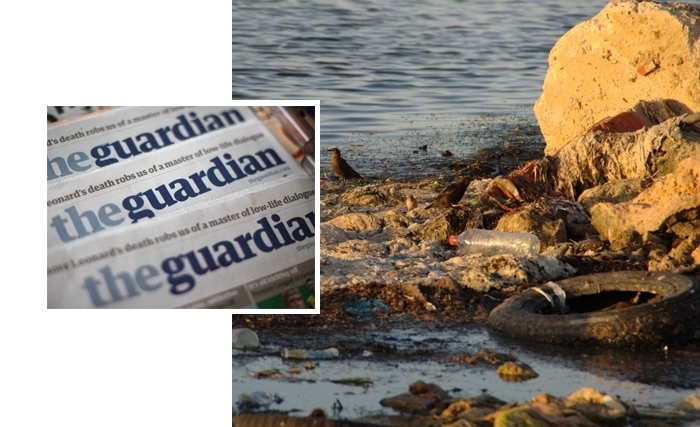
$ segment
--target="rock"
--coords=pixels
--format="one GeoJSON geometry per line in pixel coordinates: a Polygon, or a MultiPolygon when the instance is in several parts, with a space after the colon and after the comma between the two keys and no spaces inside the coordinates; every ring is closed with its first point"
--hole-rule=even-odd
{"type": "Polygon", "coordinates": [[[625,419],[627,415],[635,412],[621,401],[611,396],[589,387],[584,387],[569,395],[565,400],[566,406],[579,412],[584,415],[587,419],[597,423],[613,424],[625,419]]]}
{"type": "Polygon", "coordinates": [[[326,223],[334,226],[346,231],[351,231],[360,232],[370,230],[378,230],[382,228],[382,221],[373,215],[361,213],[351,213],[339,216],[328,221],[326,223]]]}
{"type": "Polygon", "coordinates": [[[344,242],[348,240],[348,238],[344,231],[338,227],[328,223],[321,223],[320,227],[321,231],[321,244],[336,244],[344,242]]]}
{"type": "Polygon", "coordinates": [[[577,25],[560,38],[551,51],[549,57],[549,68],[545,78],[542,95],[535,104],[534,111],[547,144],[545,154],[552,154],[571,140],[599,121],[630,109],[639,101],[658,99],[676,101],[668,103],[675,113],[700,111],[700,82],[697,71],[700,67],[700,27],[697,23],[700,18],[700,7],[681,3],[658,3],[650,1],[624,0],[613,0],[593,18],[577,25]]]}
{"type": "Polygon", "coordinates": [[[700,415],[700,392],[696,392],[688,396],[680,401],[676,406],[676,408],[685,412],[693,414],[700,415]]]}
{"type": "Polygon", "coordinates": [[[578,200],[589,213],[591,209],[596,203],[605,202],[614,204],[628,201],[633,199],[643,191],[642,185],[643,179],[627,179],[612,181],[606,183],[586,190],[582,192],[578,200]]]}
{"type": "Polygon", "coordinates": [[[540,242],[540,250],[542,251],[559,243],[564,243],[568,241],[566,231],[565,223],[561,219],[551,220],[527,210],[523,210],[502,216],[495,230],[507,232],[529,232],[535,234],[538,238],[540,242]]]}
{"type": "Polygon", "coordinates": [[[630,251],[634,251],[642,247],[642,239],[640,234],[636,231],[632,229],[627,229],[623,230],[618,230],[609,236],[610,244],[610,251],[619,251],[623,250],[630,251]]]}
{"type": "Polygon", "coordinates": [[[503,380],[510,381],[519,382],[538,377],[538,374],[529,366],[525,364],[520,364],[513,362],[506,362],[497,369],[498,374],[503,380]]]}
{"type": "Polygon", "coordinates": [[[680,238],[680,242],[674,246],[668,254],[676,266],[680,267],[700,264],[700,220],[677,223],[671,227],[671,231],[680,238]]]}
{"type": "MultiPolygon", "coordinates": [[[[494,412],[506,403],[487,394],[483,394],[476,397],[467,399],[462,398],[458,398],[452,401],[448,407],[439,415],[440,418],[447,419],[453,419],[457,417],[461,420],[465,420],[471,423],[477,424],[467,424],[477,426],[483,422],[483,418],[494,412]]],[[[443,426],[450,426],[454,424],[443,424],[443,426]]]]}
{"type": "Polygon", "coordinates": [[[427,240],[446,241],[450,235],[456,235],[468,228],[478,228],[482,227],[482,217],[479,212],[459,207],[451,209],[442,214],[436,218],[427,221],[421,229],[419,233],[422,240],[427,240]]]}
{"type": "Polygon", "coordinates": [[[529,401],[535,403],[540,403],[553,404],[558,406],[562,408],[564,407],[564,400],[555,396],[551,395],[547,393],[542,393],[535,396],[529,401]]]}
{"type": "Polygon", "coordinates": [[[410,393],[383,399],[379,402],[382,406],[389,407],[398,411],[412,413],[425,413],[439,406],[446,407],[447,403],[450,399],[449,395],[438,386],[434,384],[427,384],[421,381],[416,381],[409,386],[410,393]]]}
{"type": "Polygon", "coordinates": [[[700,155],[687,159],[680,163],[676,171],[657,181],[631,201],[616,204],[600,203],[591,208],[592,224],[599,232],[602,240],[608,240],[626,230],[631,229],[642,235],[647,232],[657,231],[665,224],[668,219],[681,211],[698,208],[700,204],[700,155]]]}

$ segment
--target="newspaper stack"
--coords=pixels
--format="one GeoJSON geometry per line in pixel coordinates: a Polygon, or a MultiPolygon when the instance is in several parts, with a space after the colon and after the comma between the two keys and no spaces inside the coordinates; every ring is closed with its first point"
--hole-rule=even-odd
{"type": "Polygon", "coordinates": [[[249,107],[120,107],[49,126],[47,144],[48,308],[223,308],[246,309],[279,308],[317,308],[306,303],[314,300],[315,208],[314,181],[249,107]]]}

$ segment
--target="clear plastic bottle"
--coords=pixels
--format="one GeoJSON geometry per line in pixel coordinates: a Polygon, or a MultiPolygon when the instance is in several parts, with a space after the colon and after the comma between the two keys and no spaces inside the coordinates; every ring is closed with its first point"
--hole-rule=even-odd
{"type": "Polygon", "coordinates": [[[451,245],[458,246],[461,253],[466,254],[479,254],[490,256],[507,253],[518,256],[525,256],[538,254],[540,249],[540,242],[536,235],[529,233],[519,233],[503,232],[492,230],[472,229],[468,229],[457,236],[451,235],[448,240],[451,245]]]}

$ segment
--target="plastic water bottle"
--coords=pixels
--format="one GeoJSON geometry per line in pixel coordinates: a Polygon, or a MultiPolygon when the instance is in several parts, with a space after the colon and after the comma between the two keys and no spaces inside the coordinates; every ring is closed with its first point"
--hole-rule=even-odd
{"type": "Polygon", "coordinates": [[[292,349],[282,349],[281,354],[282,358],[289,359],[328,359],[335,358],[339,357],[339,350],[333,347],[323,350],[292,349]]]}
{"type": "Polygon", "coordinates": [[[457,236],[451,235],[448,240],[451,245],[459,247],[461,253],[466,254],[481,254],[487,256],[491,256],[499,254],[511,254],[517,256],[525,256],[538,254],[540,249],[540,242],[536,235],[529,233],[502,232],[493,230],[472,229],[468,229],[457,236]]]}

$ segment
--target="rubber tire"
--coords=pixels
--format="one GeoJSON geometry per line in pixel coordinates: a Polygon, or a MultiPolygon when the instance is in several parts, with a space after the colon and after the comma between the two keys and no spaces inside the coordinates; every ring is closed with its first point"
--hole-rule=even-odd
{"type": "Polygon", "coordinates": [[[700,284],[695,278],[678,274],[640,271],[604,273],[575,277],[557,282],[570,298],[598,293],[602,291],[640,291],[654,293],[664,298],[657,301],[625,308],[566,315],[551,315],[537,314],[549,305],[545,298],[535,290],[529,290],[508,299],[494,309],[489,315],[487,323],[490,330],[502,335],[539,342],[575,344],[599,344],[603,346],[638,348],[682,344],[700,340],[700,284]]]}

